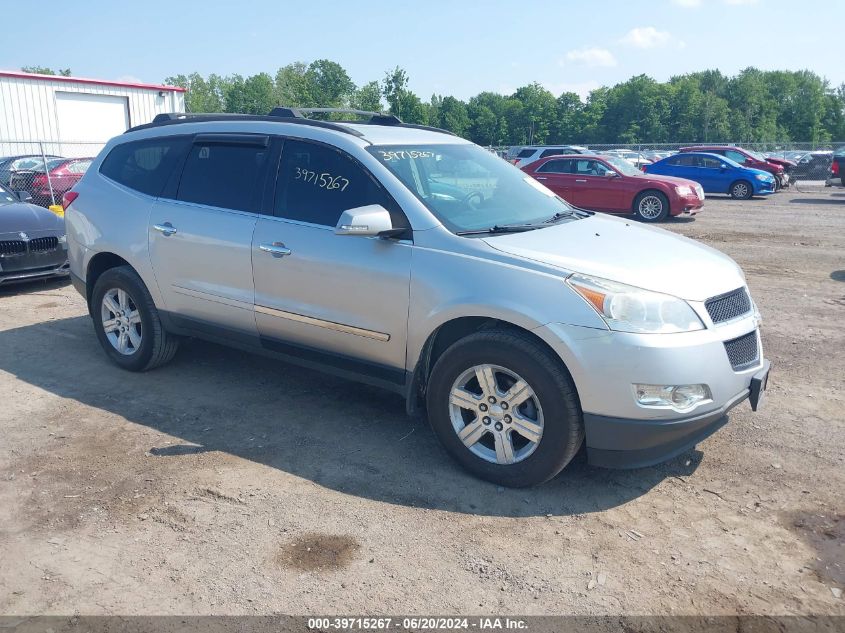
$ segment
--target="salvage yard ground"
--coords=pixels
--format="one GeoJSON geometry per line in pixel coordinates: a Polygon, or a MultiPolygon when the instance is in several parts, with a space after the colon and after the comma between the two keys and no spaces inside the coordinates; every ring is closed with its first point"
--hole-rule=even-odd
{"type": "Polygon", "coordinates": [[[551,483],[531,490],[505,490],[470,477],[446,457],[423,420],[406,418],[402,399],[381,391],[199,341],[187,342],[170,366],[144,375],[127,374],[108,363],[97,342],[83,302],[70,285],[55,283],[0,289],[0,614],[183,614],[326,613],[677,614],[845,614],[845,267],[845,191],[820,189],[743,202],[711,197],[697,219],[668,221],[664,227],[721,249],[741,263],[763,317],[763,342],[774,369],[764,410],[754,415],[746,403],[733,412],[730,424],[690,453],[663,465],[631,472],[588,468],[582,455],[551,483]]]}

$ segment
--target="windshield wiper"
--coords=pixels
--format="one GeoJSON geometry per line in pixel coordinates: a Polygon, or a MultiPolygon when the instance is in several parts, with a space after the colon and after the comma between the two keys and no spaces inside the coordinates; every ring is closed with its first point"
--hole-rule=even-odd
{"type": "Polygon", "coordinates": [[[533,230],[541,227],[541,225],[533,224],[524,224],[520,225],[495,225],[491,227],[483,229],[467,230],[458,232],[455,234],[461,236],[489,234],[518,233],[533,230]]]}

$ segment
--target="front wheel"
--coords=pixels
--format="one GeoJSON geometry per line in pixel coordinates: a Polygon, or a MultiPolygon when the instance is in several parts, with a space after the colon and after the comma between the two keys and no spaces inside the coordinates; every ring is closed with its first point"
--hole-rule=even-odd
{"type": "Polygon", "coordinates": [[[669,215],[669,202],[667,197],[662,193],[655,191],[647,191],[639,194],[634,203],[634,214],[641,220],[647,222],[655,222],[664,220],[669,215]]]}
{"type": "Polygon", "coordinates": [[[129,265],[108,269],[98,278],[92,293],[90,311],[97,336],[105,352],[116,365],[131,371],[144,371],[166,363],[172,358],[178,348],[178,339],[165,331],[152,298],[138,274],[129,265]]]}
{"type": "Polygon", "coordinates": [[[521,333],[504,330],[493,330],[474,333],[454,344],[443,353],[432,370],[426,396],[429,421],[447,452],[470,472],[484,479],[504,486],[521,487],[543,483],[558,474],[576,454],[583,440],[584,432],[579,400],[570,376],[558,358],[538,342],[521,333]]]}
{"type": "Polygon", "coordinates": [[[742,180],[733,183],[730,189],[730,194],[733,199],[747,200],[751,198],[753,194],[753,187],[749,182],[742,180]]]}

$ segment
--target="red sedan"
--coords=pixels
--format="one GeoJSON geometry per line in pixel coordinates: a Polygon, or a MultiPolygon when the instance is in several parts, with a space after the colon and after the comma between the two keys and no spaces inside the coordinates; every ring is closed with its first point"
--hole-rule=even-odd
{"type": "Polygon", "coordinates": [[[694,214],[703,207],[704,191],[698,183],[688,180],[674,177],[645,174],[625,159],[608,156],[562,155],[541,159],[521,168],[526,172],[564,199],[579,208],[614,213],[633,214],[643,221],[654,222],[685,213],[694,214]]]}
{"type": "Polygon", "coordinates": [[[32,195],[34,204],[45,206],[53,204],[51,196],[51,187],[56,203],[60,203],[63,194],[70,190],[82,177],[90,165],[94,158],[57,158],[48,160],[46,171],[43,165],[27,170],[19,170],[11,175],[10,188],[16,191],[27,191],[32,195]],[[48,184],[47,172],[51,178],[48,184]]]}

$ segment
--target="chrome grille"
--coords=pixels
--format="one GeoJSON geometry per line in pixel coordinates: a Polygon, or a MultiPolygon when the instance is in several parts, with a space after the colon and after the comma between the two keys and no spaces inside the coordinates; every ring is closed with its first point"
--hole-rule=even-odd
{"type": "Polygon", "coordinates": [[[747,334],[725,342],[724,345],[728,357],[732,367],[735,371],[739,371],[755,365],[758,361],[759,357],[759,353],[756,330],[747,334]]]}
{"type": "Polygon", "coordinates": [[[47,252],[55,250],[58,245],[58,237],[42,237],[40,238],[35,238],[30,240],[29,247],[30,252],[47,252]]]}
{"type": "Polygon", "coordinates": [[[0,241],[0,256],[5,255],[14,255],[21,254],[26,252],[26,242],[19,240],[9,240],[7,241],[0,241]]]}
{"type": "Polygon", "coordinates": [[[725,322],[751,312],[751,301],[744,287],[739,289],[720,295],[708,299],[705,303],[705,307],[714,324],[725,322]]]}

